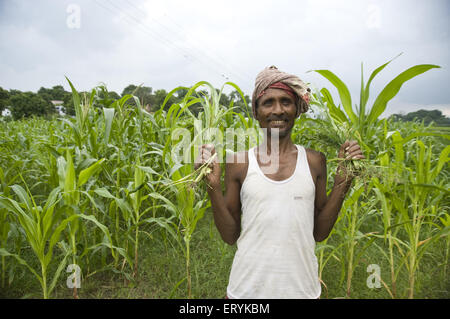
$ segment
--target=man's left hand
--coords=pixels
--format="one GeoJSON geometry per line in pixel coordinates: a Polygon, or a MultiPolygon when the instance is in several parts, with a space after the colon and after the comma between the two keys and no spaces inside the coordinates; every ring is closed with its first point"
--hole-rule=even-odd
{"type": "Polygon", "coordinates": [[[338,158],[343,160],[339,163],[337,173],[335,177],[335,186],[342,185],[340,184],[345,183],[349,186],[354,176],[352,172],[347,171],[347,170],[343,164],[344,161],[361,159],[365,159],[365,158],[357,141],[355,140],[346,140],[341,146],[338,154],[338,158]]]}

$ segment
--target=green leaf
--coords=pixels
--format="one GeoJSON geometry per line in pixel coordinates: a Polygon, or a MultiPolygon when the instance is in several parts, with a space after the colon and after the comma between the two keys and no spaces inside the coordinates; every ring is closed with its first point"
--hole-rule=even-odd
{"type": "Polygon", "coordinates": [[[26,261],[19,256],[20,255],[10,253],[6,250],[4,248],[0,248],[0,256],[10,257],[14,257],[19,263],[20,264],[26,266],[30,271],[30,272],[34,274],[41,284],[41,286],[43,286],[43,282],[42,278],[26,261]]]}
{"type": "Polygon", "coordinates": [[[404,140],[399,132],[396,131],[391,135],[393,140],[393,142],[395,149],[395,157],[397,164],[402,164],[404,160],[404,155],[403,144],[404,140]]]}
{"type": "Polygon", "coordinates": [[[411,186],[415,187],[419,187],[431,189],[437,190],[441,192],[446,193],[448,195],[450,195],[450,190],[449,190],[446,188],[441,187],[436,185],[430,184],[411,184],[411,186]]]}
{"type": "Polygon", "coordinates": [[[60,191],[60,187],[55,187],[57,188],[53,189],[49,196],[43,209],[42,228],[43,226],[43,237],[46,238],[48,237],[46,235],[48,231],[51,228],[54,223],[57,216],[57,214],[54,214],[54,209],[56,204],[59,200],[57,198],[60,191]]]}
{"type": "Polygon", "coordinates": [[[16,194],[19,198],[21,203],[23,203],[26,205],[26,209],[31,212],[33,208],[33,206],[30,198],[25,190],[19,185],[14,185],[10,187],[16,194]]]}
{"type": "Polygon", "coordinates": [[[114,257],[116,256],[115,251],[116,251],[126,259],[131,266],[133,263],[127,254],[126,254],[124,249],[113,246],[113,242],[111,236],[111,235],[107,227],[98,221],[95,216],[91,215],[87,215],[79,214],[77,216],[83,219],[91,221],[98,227],[99,227],[104,234],[108,240],[107,244],[110,249],[113,256],[114,257]]]}
{"type": "Polygon", "coordinates": [[[337,88],[341,101],[343,107],[346,113],[350,119],[353,123],[357,123],[358,119],[352,109],[352,105],[351,96],[349,91],[347,87],[335,74],[328,70],[313,70],[320,74],[328,80],[337,88]]]}
{"type": "Polygon", "coordinates": [[[171,292],[168,298],[169,299],[170,299],[174,296],[175,292],[180,285],[185,281],[187,280],[187,277],[183,277],[174,287],[171,292]]]}
{"type": "Polygon", "coordinates": [[[331,94],[326,88],[322,88],[320,91],[326,101],[329,111],[330,115],[333,119],[334,120],[340,124],[348,121],[347,117],[343,111],[335,105],[331,94]]]}
{"type": "Polygon", "coordinates": [[[50,238],[48,247],[47,252],[44,257],[44,264],[46,268],[49,264],[52,258],[53,250],[54,245],[59,241],[59,238],[61,233],[67,226],[70,222],[79,217],[77,216],[79,215],[71,215],[71,216],[67,218],[60,222],[60,223],[56,228],[50,238]]]}
{"type": "Polygon", "coordinates": [[[78,182],[78,187],[80,187],[86,183],[91,176],[92,176],[101,169],[101,165],[105,160],[104,158],[99,160],[98,161],[89,167],[81,171],[79,175],[78,182]]]}
{"type": "Polygon", "coordinates": [[[103,188],[99,188],[93,191],[100,196],[107,198],[113,199],[117,198],[111,194],[107,189],[103,188]]]}
{"type": "Polygon", "coordinates": [[[402,85],[407,81],[418,75],[423,73],[433,68],[440,68],[440,66],[427,64],[417,65],[410,68],[403,72],[386,85],[385,87],[377,97],[370,111],[368,118],[368,124],[374,123],[385,110],[388,102],[398,93],[402,85]]]}
{"type": "Polygon", "coordinates": [[[16,215],[19,220],[20,224],[25,231],[26,235],[30,242],[30,243],[37,252],[36,239],[38,238],[36,222],[24,211],[16,201],[11,199],[0,196],[0,207],[4,207],[9,211],[16,215]]]}
{"type": "Polygon", "coordinates": [[[391,62],[395,59],[403,53],[401,53],[386,63],[374,70],[371,75],[365,87],[364,92],[364,97],[362,100],[362,105],[364,106],[364,110],[366,105],[369,97],[369,93],[370,85],[375,76],[381,71],[391,62]]]}
{"type": "Polygon", "coordinates": [[[103,110],[105,122],[105,144],[108,144],[109,142],[110,134],[112,126],[113,118],[114,118],[115,110],[114,108],[105,108],[104,106],[103,110]]]}
{"type": "Polygon", "coordinates": [[[48,289],[48,294],[49,296],[55,287],[57,282],[57,281],[59,278],[61,273],[65,266],[67,262],[67,258],[68,258],[71,252],[70,249],[66,254],[63,259],[60,263],[56,271],[52,281],[48,289]]]}
{"type": "Polygon", "coordinates": [[[167,206],[166,206],[170,211],[176,215],[178,215],[178,211],[176,207],[170,200],[163,196],[158,193],[149,193],[150,197],[161,200],[166,203],[167,206]]]}
{"type": "Polygon", "coordinates": [[[64,189],[65,192],[69,192],[75,190],[76,186],[76,181],[75,170],[71,154],[70,154],[69,150],[67,150],[66,155],[66,168],[65,172],[64,189]]]}
{"type": "Polygon", "coordinates": [[[154,223],[163,228],[167,230],[170,235],[175,239],[177,240],[179,239],[177,235],[173,230],[177,228],[175,224],[168,219],[163,217],[155,218],[151,217],[153,218],[149,218],[142,220],[142,223],[147,223],[152,224],[154,223]]]}
{"type": "Polygon", "coordinates": [[[365,97],[364,82],[363,68],[363,64],[361,61],[361,79],[360,98],[359,119],[359,122],[362,123],[365,115],[365,105],[363,101],[366,99],[365,97]]]}
{"type": "Polygon", "coordinates": [[[77,123],[79,128],[81,128],[82,122],[82,112],[81,108],[80,99],[79,95],[77,91],[74,87],[70,80],[69,80],[66,75],[66,80],[67,80],[71,88],[72,92],[72,96],[75,110],[77,123]]]}
{"type": "Polygon", "coordinates": [[[450,152],[450,145],[447,145],[443,151],[441,153],[439,158],[438,163],[435,167],[431,173],[431,181],[433,181],[437,176],[442,169],[445,164],[450,160],[449,156],[450,152]]]}
{"type": "Polygon", "coordinates": [[[150,167],[145,166],[141,166],[137,165],[137,167],[146,173],[157,175],[161,175],[159,173],[154,170],[150,167]]]}

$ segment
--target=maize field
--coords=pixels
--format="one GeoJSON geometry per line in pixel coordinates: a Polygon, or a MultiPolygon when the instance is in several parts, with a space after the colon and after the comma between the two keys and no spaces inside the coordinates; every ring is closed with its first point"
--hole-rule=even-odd
{"type": "MultiPolygon", "coordinates": [[[[261,135],[258,124],[250,114],[250,109],[221,104],[220,96],[229,87],[244,95],[236,84],[227,81],[220,91],[205,81],[193,85],[180,103],[162,106],[155,112],[148,113],[134,95],[126,95],[114,101],[104,101],[97,92],[106,90],[104,86],[95,87],[89,94],[80,94],[69,80],[76,113],[76,117],[34,118],[0,123],[0,297],[5,298],[224,298],[230,269],[236,247],[223,243],[215,227],[203,176],[209,172],[206,165],[194,171],[194,160],[199,145],[208,142],[216,144],[223,171],[226,154],[256,146],[261,135]],[[201,110],[196,114],[190,110],[195,104],[201,110]]],[[[329,81],[338,92],[340,101],[334,101],[328,88],[316,89],[311,99],[311,110],[298,118],[292,132],[293,142],[322,152],[327,156],[328,182],[327,191],[331,191],[333,178],[338,164],[337,153],[340,145],[348,138],[357,139],[367,159],[349,164],[357,175],[347,196],[331,235],[316,247],[323,298],[448,298],[450,285],[449,266],[450,237],[449,192],[449,129],[416,122],[399,122],[379,117],[404,82],[437,66],[421,65],[411,67],[385,86],[370,109],[367,105],[371,81],[390,61],[374,71],[365,86],[362,73],[360,104],[354,109],[348,88],[329,70],[314,70],[329,81]]],[[[166,101],[182,87],[169,91],[166,101]]]]}

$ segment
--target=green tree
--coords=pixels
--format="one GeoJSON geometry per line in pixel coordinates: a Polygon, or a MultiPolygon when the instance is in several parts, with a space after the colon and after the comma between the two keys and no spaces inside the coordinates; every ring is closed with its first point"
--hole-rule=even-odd
{"type": "Polygon", "coordinates": [[[129,85],[123,89],[121,96],[124,96],[128,94],[135,94],[135,92],[137,88],[137,86],[133,84],[131,84],[129,85]]]}
{"type": "Polygon", "coordinates": [[[110,98],[111,98],[115,100],[120,99],[120,95],[114,91],[109,91],[108,93],[110,98]]]}
{"type": "Polygon", "coordinates": [[[69,93],[65,95],[63,99],[63,107],[64,113],[68,115],[75,116],[75,110],[73,102],[72,94],[69,93]]]}
{"type": "MultiPolygon", "coordinates": [[[[152,110],[155,110],[160,108],[164,102],[165,99],[168,93],[167,93],[165,89],[158,89],[160,90],[156,90],[154,94],[154,103],[152,106],[152,110]]],[[[168,110],[172,104],[177,103],[177,99],[172,95],[166,103],[164,107],[165,110],[168,110]]]]}
{"type": "Polygon", "coordinates": [[[433,122],[437,125],[444,126],[450,126],[450,118],[444,116],[440,110],[425,110],[421,109],[421,110],[410,112],[405,115],[399,114],[395,114],[391,115],[394,119],[404,121],[424,121],[424,124],[427,125],[433,122]]]}
{"type": "MultiPolygon", "coordinates": [[[[97,93],[95,97],[95,101],[94,106],[97,107],[101,108],[106,107],[106,108],[110,107],[113,102],[118,99],[120,99],[120,97],[117,93],[112,91],[108,91],[106,85],[105,86],[104,84],[97,87],[96,88],[97,93]]],[[[88,93],[89,97],[92,92],[91,92],[89,95],[88,93]]]]}
{"type": "Polygon", "coordinates": [[[41,116],[50,114],[56,112],[54,107],[51,102],[47,101],[41,96],[35,93],[31,92],[23,92],[25,93],[16,94],[10,98],[11,106],[11,114],[15,120],[26,117],[29,117],[33,115],[41,116]]]}
{"type": "Polygon", "coordinates": [[[59,85],[55,85],[51,89],[42,87],[38,90],[37,94],[39,95],[47,101],[57,100],[62,101],[67,93],[70,93],[65,91],[63,86],[59,85]]]}
{"type": "MultiPolygon", "coordinates": [[[[220,95],[220,98],[219,103],[224,106],[228,108],[228,106],[229,106],[231,102],[231,98],[224,93],[220,95]]],[[[217,94],[221,93],[219,89],[216,89],[217,94]]]]}
{"type": "Polygon", "coordinates": [[[249,113],[251,114],[252,112],[250,106],[251,100],[249,96],[245,94],[244,93],[245,102],[241,95],[237,90],[233,90],[229,95],[229,100],[234,102],[233,106],[237,106],[238,107],[236,111],[245,114],[249,113]]]}
{"type": "MultiPolygon", "coordinates": [[[[149,105],[152,109],[155,103],[154,98],[152,94],[153,89],[151,87],[141,86],[137,86],[133,84],[129,84],[126,88],[125,87],[122,93],[122,96],[129,94],[133,95],[139,98],[140,101],[142,106],[145,106],[149,105]]],[[[130,99],[126,102],[133,105],[135,104],[134,99],[130,99]]]]}
{"type": "Polygon", "coordinates": [[[8,91],[3,89],[4,88],[0,87],[0,113],[8,106],[10,95],[8,91]]]}
{"type": "Polygon", "coordinates": [[[184,98],[188,92],[190,90],[186,88],[187,89],[182,88],[184,89],[179,89],[177,92],[177,96],[178,102],[181,102],[184,98]]]}

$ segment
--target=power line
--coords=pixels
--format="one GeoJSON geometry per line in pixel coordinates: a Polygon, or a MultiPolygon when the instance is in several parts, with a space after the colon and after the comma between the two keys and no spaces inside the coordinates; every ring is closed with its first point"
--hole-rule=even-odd
{"type": "MultiPolygon", "coordinates": [[[[125,15],[124,20],[131,25],[132,23],[138,26],[142,32],[161,42],[163,45],[170,49],[176,48],[180,50],[175,50],[179,55],[180,53],[182,57],[187,58],[189,57],[196,61],[201,62],[198,58],[194,56],[182,48],[179,47],[175,44],[169,40],[162,38],[156,33],[149,29],[141,23],[133,19],[133,17],[123,12],[115,6],[114,6],[118,11],[114,11],[109,7],[107,7],[100,3],[96,0],[94,0],[98,5],[114,14],[121,13],[125,15]],[[182,55],[179,51],[185,51],[182,55]]],[[[216,72],[218,70],[213,70],[216,72]]]]}
{"type": "MultiPolygon", "coordinates": [[[[228,69],[228,72],[236,75],[242,79],[242,80],[247,81],[253,77],[249,76],[244,70],[244,73],[234,71],[235,69],[239,69],[234,66],[233,68],[229,68],[226,64],[227,63],[224,58],[217,54],[215,56],[207,50],[203,50],[201,51],[197,50],[201,54],[209,58],[212,62],[221,66],[228,69]]],[[[159,22],[156,18],[149,16],[150,20],[151,19],[168,31],[178,37],[182,40],[182,38],[178,36],[178,32],[171,29],[163,23],[159,22]]],[[[172,24],[176,26],[183,34],[185,33],[182,26],[181,26],[164,11],[164,15],[168,17],[172,22],[172,24]]],[[[146,15],[142,13],[140,8],[136,7],[134,4],[127,0],[125,0],[129,5],[135,9],[140,14],[144,17],[146,17],[146,15]]],[[[195,48],[191,48],[191,50],[196,50],[195,48]]],[[[198,43],[193,43],[198,46],[198,43]]]]}
{"type": "MultiPolygon", "coordinates": [[[[247,75],[243,75],[230,68],[224,63],[219,61],[214,57],[211,56],[207,51],[203,50],[201,51],[197,49],[190,47],[186,43],[183,38],[179,36],[179,33],[171,29],[167,26],[156,19],[150,16],[148,16],[150,19],[169,32],[171,38],[177,38],[184,43],[184,49],[190,51],[190,54],[198,56],[203,56],[202,61],[205,57],[211,64],[217,65],[220,69],[227,69],[227,73],[231,74],[238,78],[239,78],[243,81],[248,81],[250,77],[246,74],[247,75]]],[[[148,17],[142,13],[140,9],[133,4],[128,1],[126,2],[135,9],[142,17],[148,17]]],[[[229,79],[223,73],[221,70],[221,74],[224,78],[229,79]]],[[[119,9],[126,11],[122,7],[119,9]]]]}
{"type": "Polygon", "coordinates": [[[141,27],[141,31],[161,42],[168,48],[171,49],[176,46],[174,43],[161,37],[161,36],[138,21],[137,22],[135,17],[131,16],[117,7],[112,3],[112,5],[115,9],[116,10],[112,10],[112,8],[105,6],[96,0],[94,0],[97,4],[105,9],[106,9],[115,15],[118,13],[120,14],[124,14],[127,22],[131,25],[130,21],[134,24],[140,27],[141,27]]]}
{"type": "Polygon", "coordinates": [[[99,6],[109,11],[115,15],[118,13],[124,15],[125,21],[130,24],[130,21],[136,25],[140,27],[141,31],[150,36],[156,39],[168,48],[173,50],[173,47],[178,54],[180,50],[185,53],[181,55],[185,58],[190,57],[194,60],[198,61],[198,62],[207,66],[215,72],[223,76],[223,72],[217,69],[218,68],[210,63],[210,62],[200,59],[194,54],[188,51],[184,48],[179,46],[170,40],[160,36],[159,34],[140,22],[136,17],[129,14],[121,8],[112,3],[111,4],[116,10],[113,11],[111,7],[105,6],[96,0],[94,0],[99,6]]]}

